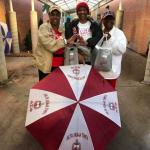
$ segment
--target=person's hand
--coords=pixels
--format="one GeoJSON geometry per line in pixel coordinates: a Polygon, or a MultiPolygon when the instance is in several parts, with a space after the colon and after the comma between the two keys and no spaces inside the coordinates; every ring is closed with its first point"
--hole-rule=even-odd
{"type": "Polygon", "coordinates": [[[85,60],[84,56],[79,53],[78,52],[79,63],[81,64],[85,64],[85,60]]]}
{"type": "Polygon", "coordinates": [[[78,41],[79,45],[84,46],[86,46],[88,43],[84,40],[82,36],[78,36],[79,42],[78,41]]]}
{"type": "Polygon", "coordinates": [[[74,44],[75,40],[76,40],[78,35],[74,34],[71,38],[67,40],[67,44],[72,45],[74,44]]]}
{"type": "Polygon", "coordinates": [[[74,26],[73,29],[73,34],[78,34],[77,30],[74,26]]]}

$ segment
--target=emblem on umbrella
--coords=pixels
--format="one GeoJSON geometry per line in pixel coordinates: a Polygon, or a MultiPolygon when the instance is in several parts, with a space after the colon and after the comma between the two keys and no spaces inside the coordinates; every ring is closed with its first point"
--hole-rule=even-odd
{"type": "Polygon", "coordinates": [[[77,138],[74,144],[73,142],[72,149],[73,150],[81,150],[81,145],[78,140],[77,138]]]}
{"type": "Polygon", "coordinates": [[[32,110],[40,109],[42,106],[43,104],[45,107],[45,108],[43,112],[41,113],[44,114],[48,111],[50,102],[48,94],[43,94],[43,95],[45,99],[45,101],[35,100],[32,101],[31,99],[30,104],[30,112],[34,111],[32,110]]]}
{"type": "Polygon", "coordinates": [[[106,145],[110,142],[120,128],[121,127],[119,111],[117,93],[113,87],[106,81],[103,78],[99,73],[88,65],[76,65],[72,66],[63,66],[57,69],[40,82],[35,85],[30,91],[28,107],[26,121],[26,127],[29,132],[42,144],[45,150],[104,150],[106,145]]]}

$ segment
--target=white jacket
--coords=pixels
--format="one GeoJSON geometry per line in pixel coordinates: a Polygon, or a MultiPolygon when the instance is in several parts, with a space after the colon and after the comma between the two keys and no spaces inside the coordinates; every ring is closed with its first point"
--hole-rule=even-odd
{"type": "Polygon", "coordinates": [[[127,42],[126,38],[124,34],[121,30],[116,27],[113,27],[111,31],[109,32],[111,36],[111,38],[107,41],[109,42],[104,43],[105,47],[108,43],[109,44],[108,47],[111,47],[112,51],[112,70],[108,72],[106,72],[100,71],[99,73],[106,79],[114,79],[118,78],[121,72],[121,66],[122,56],[125,52],[126,50],[127,42]]]}

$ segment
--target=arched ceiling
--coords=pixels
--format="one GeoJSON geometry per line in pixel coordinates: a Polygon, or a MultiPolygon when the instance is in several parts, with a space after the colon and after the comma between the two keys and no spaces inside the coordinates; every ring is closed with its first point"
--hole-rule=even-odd
{"type": "Polygon", "coordinates": [[[71,11],[75,10],[77,3],[81,1],[84,1],[88,3],[90,9],[93,9],[95,7],[99,7],[113,0],[39,0],[43,2],[44,2],[48,4],[48,3],[52,3],[57,5],[63,10],[67,12],[73,12],[71,11]]]}

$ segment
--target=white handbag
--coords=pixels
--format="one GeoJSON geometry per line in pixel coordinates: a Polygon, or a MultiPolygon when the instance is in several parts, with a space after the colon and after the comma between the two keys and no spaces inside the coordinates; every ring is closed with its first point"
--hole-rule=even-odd
{"type": "Polygon", "coordinates": [[[95,61],[93,62],[94,66],[95,69],[99,71],[106,71],[106,72],[111,70],[112,68],[112,53],[111,46],[108,40],[107,41],[107,37],[105,34],[97,44],[95,47],[94,52],[95,50],[95,61]],[[106,36],[106,41],[104,41],[104,39],[106,36]]]}

